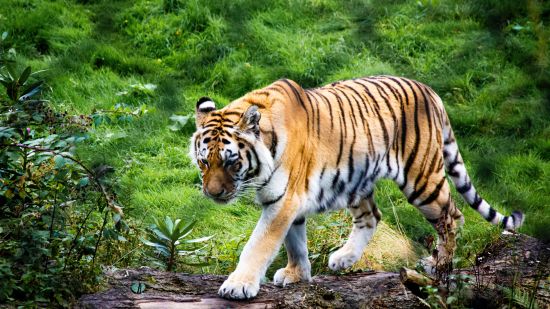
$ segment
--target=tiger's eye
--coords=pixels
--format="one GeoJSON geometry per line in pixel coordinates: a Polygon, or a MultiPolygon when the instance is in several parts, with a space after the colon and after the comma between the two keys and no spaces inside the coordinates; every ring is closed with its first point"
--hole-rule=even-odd
{"type": "Polygon", "coordinates": [[[204,158],[200,160],[202,164],[203,164],[208,167],[208,163],[207,159],[204,158]]]}

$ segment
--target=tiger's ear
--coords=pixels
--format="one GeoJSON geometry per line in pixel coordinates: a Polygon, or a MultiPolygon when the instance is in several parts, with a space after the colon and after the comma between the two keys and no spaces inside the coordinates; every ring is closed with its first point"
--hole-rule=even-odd
{"type": "Polygon", "coordinates": [[[207,115],[211,112],[217,109],[216,108],[214,101],[208,97],[202,97],[197,101],[196,106],[196,125],[198,129],[202,124],[202,122],[207,115]]]}
{"type": "Polygon", "coordinates": [[[260,118],[261,120],[261,115],[256,105],[251,105],[242,116],[239,125],[242,131],[249,133],[249,132],[253,133],[257,136],[259,136],[260,131],[259,124],[260,118]]]}

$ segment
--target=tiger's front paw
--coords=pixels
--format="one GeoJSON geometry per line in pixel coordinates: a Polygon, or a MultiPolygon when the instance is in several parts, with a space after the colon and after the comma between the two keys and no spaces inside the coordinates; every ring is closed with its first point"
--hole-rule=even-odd
{"type": "Polygon", "coordinates": [[[256,296],[259,290],[259,281],[240,280],[231,275],[222,285],[218,291],[218,295],[224,298],[229,299],[233,299],[237,300],[248,299],[252,298],[256,296]]]}
{"type": "Polygon", "coordinates": [[[329,258],[329,263],[328,265],[331,270],[336,271],[349,268],[357,262],[361,256],[352,250],[342,247],[331,255],[329,258]]]}
{"type": "Polygon", "coordinates": [[[308,266],[302,268],[298,267],[288,267],[279,269],[275,274],[273,279],[273,283],[278,286],[283,286],[301,281],[311,281],[311,273],[309,264],[308,262],[308,266]]]}

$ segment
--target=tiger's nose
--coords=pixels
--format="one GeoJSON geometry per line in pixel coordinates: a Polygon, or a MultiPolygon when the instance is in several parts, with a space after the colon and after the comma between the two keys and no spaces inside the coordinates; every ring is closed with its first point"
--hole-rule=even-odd
{"type": "Polygon", "coordinates": [[[218,198],[222,196],[225,192],[225,189],[221,188],[212,190],[213,189],[205,188],[205,190],[204,190],[207,195],[214,198],[218,198]]]}

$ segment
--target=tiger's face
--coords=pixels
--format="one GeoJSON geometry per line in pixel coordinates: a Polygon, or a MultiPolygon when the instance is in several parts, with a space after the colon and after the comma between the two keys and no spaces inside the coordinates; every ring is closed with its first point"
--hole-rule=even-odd
{"type": "Polygon", "coordinates": [[[259,131],[259,123],[261,116],[256,106],[251,106],[243,113],[233,111],[224,113],[216,111],[215,103],[208,98],[204,97],[197,102],[196,113],[197,130],[191,138],[191,157],[200,170],[202,177],[202,190],[205,195],[219,203],[228,203],[237,197],[248,188],[255,188],[262,175],[266,174],[273,164],[270,156],[266,157],[266,148],[261,141],[259,131]]]}

